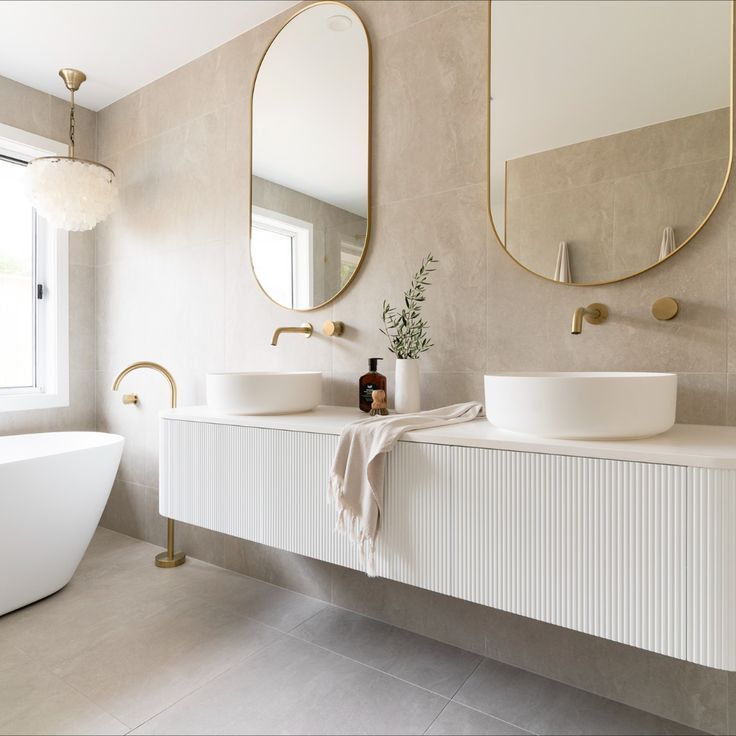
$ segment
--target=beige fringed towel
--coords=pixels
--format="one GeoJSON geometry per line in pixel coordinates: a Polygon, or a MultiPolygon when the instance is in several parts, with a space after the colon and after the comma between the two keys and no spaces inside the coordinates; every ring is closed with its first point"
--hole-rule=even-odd
{"type": "Polygon", "coordinates": [[[330,495],[335,501],[338,513],[336,529],[347,534],[358,546],[368,576],[375,576],[374,554],[376,537],[383,508],[385,458],[405,432],[474,420],[483,410],[482,404],[470,402],[412,414],[377,416],[357,421],[344,428],[340,436],[330,476],[330,495]]]}

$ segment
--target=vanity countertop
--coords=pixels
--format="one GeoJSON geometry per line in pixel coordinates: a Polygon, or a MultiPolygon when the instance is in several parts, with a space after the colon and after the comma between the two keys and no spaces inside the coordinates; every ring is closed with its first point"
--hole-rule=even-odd
{"type": "MultiPolygon", "coordinates": [[[[584,457],[719,469],[736,469],[736,427],[678,424],[666,433],[652,438],[635,440],[595,441],[550,439],[504,431],[492,425],[483,417],[470,422],[430,429],[416,430],[404,434],[402,441],[584,457]]],[[[346,424],[367,416],[356,408],[331,406],[321,406],[310,412],[286,415],[252,416],[226,414],[201,406],[162,411],[160,417],[169,419],[338,435],[346,424]]]]}

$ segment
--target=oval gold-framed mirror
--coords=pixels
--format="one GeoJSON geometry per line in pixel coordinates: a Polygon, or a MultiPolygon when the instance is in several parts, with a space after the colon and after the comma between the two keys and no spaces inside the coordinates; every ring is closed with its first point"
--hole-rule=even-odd
{"type": "Polygon", "coordinates": [[[338,0],[324,0],[301,8],[285,23],[267,47],[256,72],[251,97],[250,218],[250,260],[255,279],[266,296],[277,305],[296,311],[312,311],[332,302],[350,286],[364,261],[371,230],[371,45],[366,29],[356,11],[338,0]]]}
{"type": "Polygon", "coordinates": [[[677,253],[696,236],[718,206],[729,179],[733,160],[734,0],[595,0],[488,0],[488,207],[491,224],[500,247],[522,268],[542,278],[569,285],[591,286],[615,283],[644,273],[677,253]]]}

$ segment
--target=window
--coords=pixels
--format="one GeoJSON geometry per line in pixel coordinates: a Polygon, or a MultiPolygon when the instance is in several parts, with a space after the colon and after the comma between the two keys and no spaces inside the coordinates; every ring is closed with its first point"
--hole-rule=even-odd
{"type": "Polygon", "coordinates": [[[342,289],[355,272],[360,262],[364,248],[364,244],[355,242],[356,239],[347,240],[343,239],[340,246],[340,284],[342,289]]]}
{"type": "Polygon", "coordinates": [[[24,200],[21,176],[25,163],[17,159],[3,156],[0,160],[0,235],[0,344],[3,348],[0,360],[0,388],[31,388],[35,382],[35,339],[36,323],[34,297],[36,237],[35,215],[31,206],[24,200]]]}
{"type": "Polygon", "coordinates": [[[299,309],[313,306],[314,283],[313,262],[313,224],[281,213],[254,206],[252,210],[251,256],[254,269],[263,288],[270,297],[283,306],[299,309]]]}
{"type": "Polygon", "coordinates": [[[26,201],[23,178],[27,161],[36,156],[66,154],[65,145],[0,124],[0,412],[68,405],[68,241],[66,233],[49,228],[26,201]]]}

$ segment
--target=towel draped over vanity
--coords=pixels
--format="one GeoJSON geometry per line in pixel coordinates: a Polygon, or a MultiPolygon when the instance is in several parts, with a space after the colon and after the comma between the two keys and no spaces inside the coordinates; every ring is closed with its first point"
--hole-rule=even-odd
{"type": "Polygon", "coordinates": [[[375,544],[383,508],[385,465],[386,454],[391,451],[404,433],[412,430],[429,428],[469,421],[479,416],[484,408],[478,402],[469,402],[417,413],[385,416],[374,416],[351,423],[342,430],[330,474],[330,497],[334,499],[337,509],[337,530],[350,536],[351,540],[359,547],[361,558],[368,576],[375,577],[375,544]]]}

